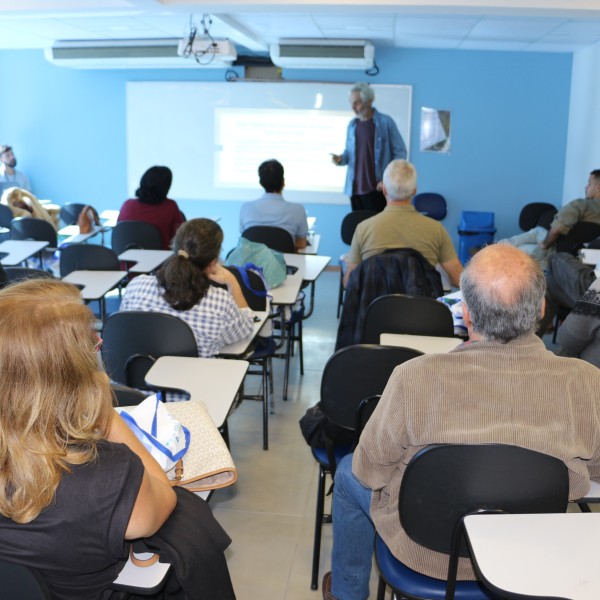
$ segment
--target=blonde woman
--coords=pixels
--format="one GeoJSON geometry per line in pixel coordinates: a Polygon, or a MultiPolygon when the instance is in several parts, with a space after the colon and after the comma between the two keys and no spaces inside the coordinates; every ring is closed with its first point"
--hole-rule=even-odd
{"type": "Polygon", "coordinates": [[[112,598],[110,585],[118,575],[128,556],[128,540],[151,537],[168,521],[179,500],[164,473],[114,410],[108,377],[98,369],[96,353],[100,340],[93,329],[93,315],[83,304],[76,287],[54,280],[28,280],[0,291],[0,540],[0,558],[39,569],[50,588],[53,598],[71,600],[112,598]]]}

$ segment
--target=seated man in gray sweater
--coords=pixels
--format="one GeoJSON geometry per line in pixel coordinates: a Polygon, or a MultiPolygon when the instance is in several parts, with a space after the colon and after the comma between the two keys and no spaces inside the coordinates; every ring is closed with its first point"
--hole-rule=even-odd
{"type": "MultiPolygon", "coordinates": [[[[375,529],[391,552],[409,568],[434,578],[445,579],[448,567],[448,556],[431,551],[411,540],[402,529],[398,513],[399,491],[406,465],[425,446],[436,443],[511,444],[561,458],[569,470],[569,499],[581,499],[590,489],[590,479],[600,480],[600,370],[581,360],[559,357],[548,351],[533,331],[544,310],[545,277],[539,265],[523,252],[511,246],[497,244],[486,247],[473,257],[462,274],[463,317],[471,339],[449,353],[424,355],[406,362],[395,369],[354,453],[343,458],[336,471],[333,505],[333,534],[332,571],[324,576],[323,593],[325,600],[366,600],[369,596],[369,582],[375,529]]],[[[475,579],[475,574],[469,558],[460,558],[458,579],[475,579]]]]}

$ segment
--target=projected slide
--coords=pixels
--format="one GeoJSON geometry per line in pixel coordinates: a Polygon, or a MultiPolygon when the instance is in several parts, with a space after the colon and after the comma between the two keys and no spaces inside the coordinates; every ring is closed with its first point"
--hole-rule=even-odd
{"type": "Polygon", "coordinates": [[[215,113],[215,186],[249,188],[256,187],[257,175],[257,157],[276,158],[284,165],[286,191],[301,190],[324,192],[338,192],[344,187],[345,169],[338,168],[331,163],[330,153],[340,146],[340,141],[345,139],[348,117],[348,112],[280,109],[242,109],[216,108],[215,113]]]}
{"type": "MultiPolygon", "coordinates": [[[[279,160],[285,168],[285,196],[287,200],[305,203],[348,204],[348,199],[343,193],[346,167],[337,167],[331,161],[330,153],[340,154],[344,150],[347,125],[354,116],[349,105],[350,84],[303,82],[127,82],[126,89],[127,170],[129,193],[133,194],[139,185],[140,176],[152,165],[166,165],[173,170],[173,184],[169,195],[176,200],[252,200],[264,193],[259,184],[257,170],[260,163],[271,158],[279,160]]],[[[400,85],[373,85],[376,96],[375,107],[395,120],[408,148],[410,148],[411,87],[400,85]]]]}

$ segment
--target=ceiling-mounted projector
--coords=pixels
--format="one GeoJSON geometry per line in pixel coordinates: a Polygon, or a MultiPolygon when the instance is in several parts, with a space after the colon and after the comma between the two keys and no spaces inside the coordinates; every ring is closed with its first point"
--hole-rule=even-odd
{"type": "Polygon", "coordinates": [[[368,70],[374,67],[374,56],[375,50],[373,44],[366,40],[303,39],[281,39],[278,44],[271,44],[270,49],[270,56],[273,63],[278,66],[284,68],[343,69],[368,70]]]}
{"type": "Polygon", "coordinates": [[[178,47],[178,55],[188,59],[194,59],[201,65],[205,64],[209,66],[210,62],[225,63],[233,63],[237,58],[237,52],[235,46],[228,40],[217,40],[206,37],[204,38],[195,38],[191,42],[187,39],[180,40],[178,47]]]}

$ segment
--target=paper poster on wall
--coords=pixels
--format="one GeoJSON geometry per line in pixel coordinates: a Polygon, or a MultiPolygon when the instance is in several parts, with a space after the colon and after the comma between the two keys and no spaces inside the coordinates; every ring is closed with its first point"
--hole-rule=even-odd
{"type": "Polygon", "coordinates": [[[421,114],[420,149],[423,152],[432,152],[449,153],[451,145],[450,128],[451,118],[450,111],[421,107],[421,114]]]}

